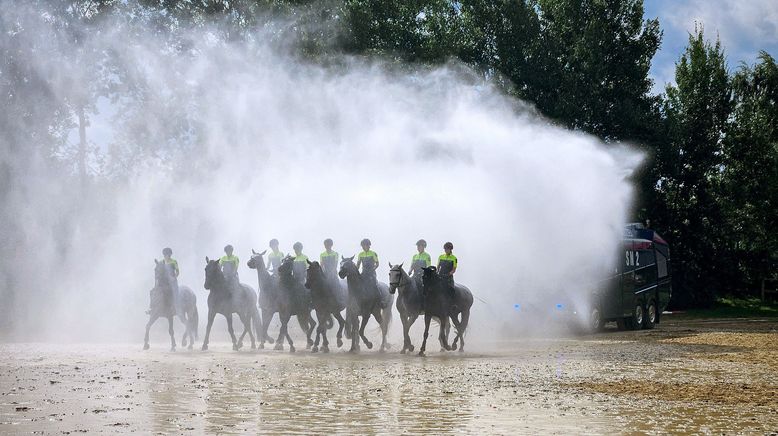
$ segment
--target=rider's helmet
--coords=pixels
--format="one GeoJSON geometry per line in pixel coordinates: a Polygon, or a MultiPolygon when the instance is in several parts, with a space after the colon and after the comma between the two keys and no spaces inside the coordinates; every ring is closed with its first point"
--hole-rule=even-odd
{"type": "Polygon", "coordinates": [[[225,253],[229,255],[232,254],[233,250],[233,246],[228,244],[224,248],[225,253]]]}
{"type": "Polygon", "coordinates": [[[324,240],[323,243],[325,247],[331,247],[333,244],[333,240],[330,238],[328,238],[324,240]]]}
{"type": "Polygon", "coordinates": [[[293,246],[293,249],[297,251],[298,250],[302,250],[303,246],[302,243],[298,242],[295,242],[293,246]]]}
{"type": "Polygon", "coordinates": [[[443,247],[445,249],[453,250],[453,244],[450,242],[446,242],[443,247]]]}
{"type": "Polygon", "coordinates": [[[172,254],[172,249],[168,247],[167,247],[162,250],[163,256],[171,256],[172,254]]]}
{"type": "Polygon", "coordinates": [[[278,247],[279,243],[280,242],[276,239],[274,238],[269,241],[269,246],[272,248],[278,247]]]}
{"type": "Polygon", "coordinates": [[[427,242],[423,239],[421,239],[417,241],[416,246],[418,247],[420,246],[426,248],[427,244],[427,242]]]}
{"type": "Polygon", "coordinates": [[[366,238],[362,240],[360,244],[362,247],[369,246],[371,246],[371,241],[367,238],[366,238]]]}

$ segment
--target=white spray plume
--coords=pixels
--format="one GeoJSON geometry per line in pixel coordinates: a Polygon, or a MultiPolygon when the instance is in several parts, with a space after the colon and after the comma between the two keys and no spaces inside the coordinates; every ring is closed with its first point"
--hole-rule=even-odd
{"type": "MultiPolygon", "coordinates": [[[[631,150],[610,150],[593,137],[559,128],[531,113],[524,104],[503,94],[458,63],[410,74],[374,61],[346,58],[326,67],[288,55],[282,50],[256,43],[228,43],[209,30],[190,30],[188,51],[161,50],[162,40],[107,31],[90,42],[113,49],[125,65],[131,65],[146,91],[135,131],[104,116],[94,117],[90,132],[107,132],[103,152],[116,162],[132,162],[132,175],[111,183],[101,193],[82,199],[52,181],[34,183],[40,190],[13,204],[25,235],[24,254],[36,260],[14,279],[31,296],[15,295],[15,337],[81,340],[140,339],[153,280],[153,259],[168,245],[181,265],[180,282],[195,289],[203,320],[207,293],[203,288],[204,257],[220,257],[223,245],[232,244],[241,258],[241,280],[256,288],[256,274],[245,266],[252,248],[263,251],[271,238],[278,238],[285,253],[296,240],[304,243],[304,253],[317,258],[325,238],[333,238],[336,250],[347,257],[358,252],[361,238],[370,238],[381,262],[378,278],[387,281],[388,262],[409,264],[418,238],[426,239],[434,259],[445,241],[452,241],[460,263],[455,280],[469,286],[475,295],[470,335],[490,334],[517,316],[513,306],[561,290],[578,293],[577,285],[595,278],[592,272],[610,263],[630,207],[632,190],[628,178],[641,158],[631,150]],[[88,212],[89,219],[71,224],[66,251],[51,242],[59,228],[52,214],[77,208],[88,212]],[[164,133],[173,119],[194,132],[187,144],[169,144],[164,133]]],[[[122,102],[102,101],[103,112],[124,116],[122,102]]],[[[52,68],[47,59],[28,60],[43,72],[52,68]]],[[[67,92],[52,78],[53,93],[67,92]]]]}

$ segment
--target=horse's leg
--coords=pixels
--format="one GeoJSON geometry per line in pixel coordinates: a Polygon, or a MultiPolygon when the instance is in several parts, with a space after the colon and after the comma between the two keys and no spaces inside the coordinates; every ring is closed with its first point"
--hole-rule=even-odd
{"type": "Polygon", "coordinates": [[[262,323],[260,319],[255,319],[255,315],[259,316],[259,312],[255,309],[247,315],[247,319],[248,323],[246,324],[251,342],[251,349],[254,350],[256,349],[256,337],[254,334],[254,328],[258,323],[262,323]]]}
{"type": "Polygon", "coordinates": [[[310,314],[310,312],[304,312],[296,316],[299,324],[301,328],[305,333],[307,337],[307,343],[306,348],[310,349],[314,342],[311,337],[313,331],[316,325],[316,324],[310,314]]]}
{"type": "Polygon", "coordinates": [[[268,328],[273,316],[273,312],[268,309],[262,308],[262,317],[261,338],[259,338],[259,348],[262,349],[264,348],[264,343],[267,342],[272,344],[273,340],[269,337],[268,332],[268,328]]]}
{"type": "Polygon", "coordinates": [[[363,314],[362,320],[360,324],[359,333],[359,335],[367,347],[368,349],[372,349],[373,344],[367,339],[364,333],[364,331],[368,322],[370,318],[370,314],[369,313],[367,314],[363,314]]]}
{"type": "Polygon", "coordinates": [[[228,331],[231,337],[233,345],[233,349],[234,351],[238,351],[239,349],[234,331],[233,324],[233,320],[232,313],[230,313],[225,315],[225,317],[227,321],[228,331]]]}
{"type": "MultiPolygon", "coordinates": [[[[327,337],[327,326],[326,328],[327,320],[331,318],[329,313],[325,313],[324,316],[318,319],[319,324],[318,328],[322,333],[322,352],[327,353],[329,352],[329,343],[327,337]]],[[[318,334],[317,339],[318,341],[318,334]]]]}
{"type": "Polygon", "coordinates": [[[316,310],[316,315],[319,321],[319,325],[316,331],[316,335],[312,349],[312,352],[318,352],[319,350],[320,337],[322,336],[322,330],[324,326],[324,325],[322,321],[322,316],[319,310],[316,310]]]}
{"type": "Polygon", "coordinates": [[[408,342],[408,350],[409,352],[413,352],[415,348],[413,344],[409,335],[409,331],[410,329],[417,319],[419,315],[420,314],[416,313],[410,316],[409,315],[408,324],[408,329],[406,333],[408,342]]]}
{"type": "Polygon", "coordinates": [[[149,343],[149,331],[151,327],[156,321],[159,317],[158,315],[154,314],[152,314],[149,319],[146,326],[145,336],[144,341],[144,345],[143,349],[148,350],[150,346],[149,343]]]}
{"type": "Polygon", "coordinates": [[[176,347],[176,343],[174,333],[174,316],[170,316],[168,317],[169,327],[169,332],[171,340],[171,351],[175,351],[176,347]]]}
{"type": "Polygon", "coordinates": [[[350,352],[358,352],[360,348],[359,341],[358,329],[359,317],[357,314],[352,313],[349,317],[349,328],[351,332],[351,338],[352,344],[350,352]]]}
{"type": "Polygon", "coordinates": [[[464,339],[464,335],[468,325],[469,320],[469,316],[470,308],[462,310],[461,314],[461,318],[459,324],[457,328],[458,332],[458,337],[460,338],[460,342],[459,351],[462,352],[464,351],[464,346],[465,342],[464,339]]]}
{"type": "Polygon", "coordinates": [[[340,313],[341,312],[334,312],[333,315],[337,320],[339,324],[339,328],[337,334],[337,344],[339,348],[343,346],[342,336],[343,332],[346,327],[347,324],[344,319],[340,313]]]}
{"type": "Polygon", "coordinates": [[[442,351],[450,351],[451,349],[448,343],[448,336],[450,328],[449,316],[444,316],[440,318],[439,340],[441,345],[442,351]]]}
{"type": "Polygon", "coordinates": [[[203,343],[202,348],[203,351],[208,350],[209,338],[211,330],[214,320],[216,313],[212,310],[209,309],[208,316],[208,321],[207,323],[206,332],[203,343]]]}
{"type": "Polygon", "coordinates": [[[400,352],[401,354],[405,354],[408,348],[409,342],[408,329],[409,331],[408,322],[408,318],[405,313],[400,313],[400,319],[402,324],[403,330],[403,347],[400,352]]]}
{"type": "Polygon", "coordinates": [[[419,356],[423,356],[425,355],[427,339],[429,335],[429,328],[432,316],[426,313],[425,314],[424,319],[425,323],[425,327],[423,336],[423,340],[422,345],[420,349],[419,356]]]}
{"type": "Polygon", "coordinates": [[[249,326],[247,329],[245,320],[243,316],[239,315],[239,318],[244,327],[244,330],[238,339],[237,345],[239,349],[243,347],[243,340],[247,333],[250,328],[249,326]]]}
{"type": "Polygon", "coordinates": [[[180,317],[181,321],[184,325],[185,329],[181,339],[181,346],[186,348],[187,344],[187,339],[189,332],[189,322],[186,316],[185,312],[183,312],[180,317]]]}
{"type": "Polygon", "coordinates": [[[387,327],[384,322],[382,310],[380,307],[375,309],[373,315],[380,327],[382,334],[382,340],[381,344],[379,348],[379,352],[382,353],[388,348],[386,342],[386,333],[387,327]]]}
{"type": "Polygon", "coordinates": [[[288,323],[291,317],[290,313],[283,322],[282,330],[289,344],[289,349],[290,353],[294,353],[295,351],[295,347],[294,347],[292,339],[288,332],[288,323]]]}
{"type": "Polygon", "coordinates": [[[274,349],[277,350],[284,350],[284,339],[285,335],[284,330],[290,318],[290,315],[279,311],[279,319],[281,323],[281,326],[279,330],[279,334],[274,349]]]}

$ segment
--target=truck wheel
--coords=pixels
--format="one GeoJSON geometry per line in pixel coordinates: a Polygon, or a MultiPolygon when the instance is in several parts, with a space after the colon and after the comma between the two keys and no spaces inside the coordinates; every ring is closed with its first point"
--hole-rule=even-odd
{"type": "Polygon", "coordinates": [[[638,330],[642,328],[645,321],[645,312],[644,307],[640,304],[638,304],[634,307],[632,315],[628,320],[629,320],[628,324],[630,325],[630,329],[634,330],[638,330]]]}
{"type": "Polygon", "coordinates": [[[598,306],[594,306],[590,312],[589,323],[588,327],[590,332],[594,333],[598,332],[602,330],[604,325],[604,321],[602,317],[602,313],[598,306]]]}
{"type": "Polygon", "coordinates": [[[654,300],[650,300],[648,304],[646,310],[643,327],[645,329],[653,329],[658,321],[657,314],[658,314],[656,305],[654,300]]]}

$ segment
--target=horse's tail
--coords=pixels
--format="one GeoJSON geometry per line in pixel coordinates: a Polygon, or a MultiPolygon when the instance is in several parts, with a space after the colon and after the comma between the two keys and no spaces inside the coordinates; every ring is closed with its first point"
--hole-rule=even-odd
{"type": "Polygon", "coordinates": [[[394,305],[390,303],[390,304],[383,308],[382,309],[382,319],[383,325],[382,327],[384,331],[388,331],[389,328],[391,324],[393,313],[392,306],[394,305]]]}
{"type": "Polygon", "coordinates": [[[262,329],[262,323],[260,313],[256,304],[252,306],[251,316],[253,325],[256,333],[256,337],[261,340],[263,338],[262,329]]]}
{"type": "Polygon", "coordinates": [[[189,317],[190,326],[196,340],[198,340],[199,316],[196,301],[193,305],[193,309],[191,314],[189,317]]]}

